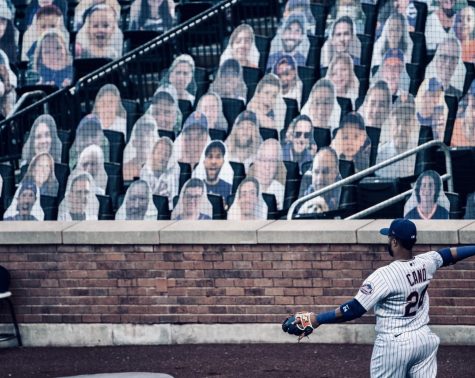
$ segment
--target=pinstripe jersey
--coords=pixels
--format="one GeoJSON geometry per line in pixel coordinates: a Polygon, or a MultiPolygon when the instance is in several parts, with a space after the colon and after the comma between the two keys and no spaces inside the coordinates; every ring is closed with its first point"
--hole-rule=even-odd
{"type": "Polygon", "coordinates": [[[383,334],[400,334],[404,332],[416,330],[429,323],[429,298],[426,292],[429,284],[436,270],[442,266],[443,260],[439,252],[431,251],[414,257],[410,260],[398,260],[373,272],[363,283],[355,298],[367,311],[374,307],[376,318],[376,332],[383,334]]]}

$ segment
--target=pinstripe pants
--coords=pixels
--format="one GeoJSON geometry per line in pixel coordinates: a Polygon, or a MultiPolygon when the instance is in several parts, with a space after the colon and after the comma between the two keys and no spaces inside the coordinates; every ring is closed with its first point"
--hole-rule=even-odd
{"type": "Polygon", "coordinates": [[[437,371],[437,364],[436,355],[440,340],[438,336],[432,332],[427,325],[415,331],[409,331],[396,336],[389,334],[379,334],[376,338],[371,361],[371,378],[404,378],[408,377],[421,378],[431,378],[436,377],[437,371]]]}

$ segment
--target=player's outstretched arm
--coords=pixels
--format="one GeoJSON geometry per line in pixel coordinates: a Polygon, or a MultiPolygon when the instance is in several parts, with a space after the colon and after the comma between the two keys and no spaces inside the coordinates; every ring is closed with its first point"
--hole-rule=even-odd
{"type": "Polygon", "coordinates": [[[442,256],[443,262],[443,266],[452,265],[461,260],[465,259],[469,257],[475,256],[475,245],[470,246],[456,247],[447,248],[443,248],[437,252],[442,256]]]}

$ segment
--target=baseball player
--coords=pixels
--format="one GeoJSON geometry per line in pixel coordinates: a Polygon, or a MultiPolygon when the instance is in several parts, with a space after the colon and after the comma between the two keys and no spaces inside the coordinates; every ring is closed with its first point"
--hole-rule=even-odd
{"type": "Polygon", "coordinates": [[[395,219],[389,227],[381,229],[380,233],[388,236],[388,251],[395,261],[378,269],[365,280],[355,297],[332,311],[321,313],[317,315],[311,312],[301,312],[287,318],[282,325],[284,332],[299,336],[299,340],[310,333],[322,324],[346,322],[360,317],[373,307],[376,318],[376,338],[371,361],[371,377],[435,377],[437,372],[436,355],[440,339],[428,328],[429,316],[429,301],[427,289],[437,269],[454,264],[458,261],[475,255],[475,246],[445,248],[438,251],[433,251],[413,256],[412,249],[416,241],[417,231],[414,223],[405,219],[395,219]]]}

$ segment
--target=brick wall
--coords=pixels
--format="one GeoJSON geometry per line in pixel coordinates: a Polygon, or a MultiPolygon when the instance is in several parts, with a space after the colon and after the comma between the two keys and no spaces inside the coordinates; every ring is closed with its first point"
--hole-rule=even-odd
{"type": "MultiPolygon", "coordinates": [[[[280,322],[285,314],[300,309],[307,309],[317,311],[332,308],[353,296],[364,278],[375,269],[387,263],[389,258],[383,245],[304,245],[230,245],[84,246],[53,245],[47,246],[0,246],[0,264],[11,270],[13,298],[20,323],[209,323],[280,322]]],[[[475,260],[471,259],[439,271],[429,289],[432,324],[475,325],[475,260]]],[[[375,322],[372,316],[365,316],[357,322],[364,323],[375,322]]],[[[417,246],[416,253],[440,246],[417,246]]],[[[8,320],[3,307],[0,311],[0,323],[8,320]]]]}

